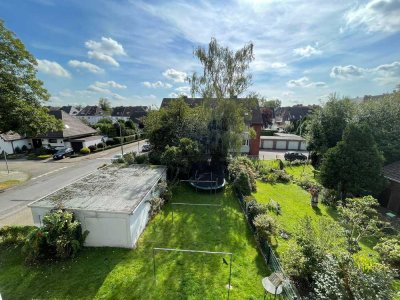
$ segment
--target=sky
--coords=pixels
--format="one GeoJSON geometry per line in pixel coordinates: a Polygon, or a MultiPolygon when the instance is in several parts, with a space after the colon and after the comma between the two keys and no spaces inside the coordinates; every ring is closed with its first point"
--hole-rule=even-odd
{"type": "Polygon", "coordinates": [[[254,45],[255,60],[251,63],[252,85],[242,96],[254,92],[269,99],[280,99],[284,105],[306,104],[318,104],[326,100],[329,94],[353,97],[391,92],[400,82],[400,0],[346,1],[291,1],[265,0],[199,1],[141,1],[71,0],[67,1],[47,0],[0,0],[0,19],[4,20],[6,27],[16,34],[38,61],[38,75],[51,94],[50,105],[95,105],[100,97],[108,98],[113,106],[126,105],[159,105],[164,97],[175,97],[181,94],[191,95],[185,78],[194,72],[201,72],[201,65],[193,55],[193,50],[199,46],[207,47],[212,36],[222,45],[236,51],[251,41],[254,45]]]}

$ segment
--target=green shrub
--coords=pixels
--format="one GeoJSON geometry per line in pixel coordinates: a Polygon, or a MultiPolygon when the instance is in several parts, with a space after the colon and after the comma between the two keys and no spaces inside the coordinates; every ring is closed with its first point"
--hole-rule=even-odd
{"type": "Polygon", "coordinates": [[[3,226],[0,230],[0,241],[2,244],[13,245],[23,244],[28,235],[35,227],[31,226],[3,226]]]}
{"type": "Polygon", "coordinates": [[[101,149],[105,147],[104,143],[101,142],[97,144],[97,148],[100,149],[101,149]]]}
{"type": "Polygon", "coordinates": [[[115,139],[109,139],[106,141],[106,145],[109,146],[116,144],[117,143],[113,140],[115,139]]]}
{"type": "Polygon", "coordinates": [[[399,238],[383,238],[374,248],[380,255],[383,262],[384,262],[399,270],[400,266],[400,242],[399,238]]]}
{"type": "Polygon", "coordinates": [[[287,165],[294,166],[307,165],[308,163],[307,161],[303,160],[295,159],[297,160],[294,160],[290,162],[290,161],[286,163],[287,165]]]}
{"type": "Polygon", "coordinates": [[[321,189],[321,186],[314,182],[306,179],[303,179],[296,181],[297,186],[298,185],[305,190],[316,189],[321,189]]]}
{"type": "Polygon", "coordinates": [[[161,180],[158,184],[159,194],[160,192],[160,198],[164,199],[165,202],[169,202],[172,198],[172,191],[169,187],[167,181],[163,180],[161,180]]]}
{"type": "Polygon", "coordinates": [[[51,157],[51,155],[49,154],[44,154],[46,155],[41,155],[37,156],[37,158],[45,160],[43,159],[47,159],[51,157]]]}
{"type": "Polygon", "coordinates": [[[272,199],[271,198],[268,204],[268,207],[270,211],[273,211],[276,215],[280,215],[281,213],[281,208],[280,204],[272,199]]]}
{"type": "Polygon", "coordinates": [[[137,155],[135,158],[135,162],[138,164],[144,164],[148,163],[149,159],[147,155],[143,154],[141,155],[137,155]]]}
{"type": "Polygon", "coordinates": [[[23,145],[21,149],[22,152],[27,152],[28,151],[28,147],[25,145],[23,145]]]}
{"type": "Polygon", "coordinates": [[[21,148],[17,146],[14,148],[14,152],[17,154],[21,154],[22,152],[21,148]]]}
{"type": "Polygon", "coordinates": [[[265,240],[269,241],[271,240],[271,236],[276,235],[277,229],[277,225],[275,219],[267,214],[260,214],[255,217],[253,221],[253,225],[254,225],[256,229],[257,237],[261,240],[265,240]]]}
{"type": "Polygon", "coordinates": [[[231,160],[228,166],[229,176],[230,179],[233,183],[234,188],[244,196],[249,195],[256,190],[256,178],[254,166],[252,162],[248,158],[240,156],[235,158],[231,160]]]}
{"type": "Polygon", "coordinates": [[[245,171],[241,171],[243,172],[240,172],[233,182],[233,187],[240,193],[245,196],[250,195],[252,191],[252,187],[250,181],[249,175],[245,171]]]}
{"type": "Polygon", "coordinates": [[[336,207],[338,204],[339,200],[340,200],[336,191],[334,190],[323,188],[321,192],[321,202],[326,205],[333,207],[336,207]]]}
{"type": "Polygon", "coordinates": [[[165,200],[159,197],[157,197],[150,200],[150,204],[151,206],[149,212],[149,217],[152,218],[161,211],[161,209],[163,206],[165,202],[165,200]]]}
{"type": "Polygon", "coordinates": [[[125,142],[130,142],[135,141],[136,137],[136,135],[128,135],[130,136],[125,136],[124,139],[125,142]]]}
{"type": "Polygon", "coordinates": [[[132,153],[128,153],[123,156],[123,160],[129,165],[133,164],[135,163],[135,159],[136,155],[135,152],[130,152],[132,153]]]}
{"type": "Polygon", "coordinates": [[[26,255],[26,261],[34,261],[40,259],[56,258],[63,259],[74,257],[83,246],[84,241],[89,232],[85,231],[83,234],[80,222],[74,219],[74,213],[59,209],[54,209],[43,217],[43,226],[39,228],[36,228],[28,234],[23,250],[26,255]]]}
{"type": "Polygon", "coordinates": [[[160,165],[161,163],[161,157],[162,153],[158,151],[153,150],[148,153],[149,162],[152,164],[156,165],[160,165]]]}
{"type": "Polygon", "coordinates": [[[289,183],[291,180],[290,174],[289,176],[284,170],[280,170],[274,169],[273,172],[275,174],[276,180],[277,182],[284,183],[289,183]]]}
{"type": "Polygon", "coordinates": [[[89,148],[90,152],[95,152],[97,149],[96,145],[91,145],[87,148],[89,148]]]}
{"type": "Polygon", "coordinates": [[[80,151],[81,154],[90,154],[91,150],[87,147],[83,147],[80,151]]]}
{"type": "MultiPolygon", "coordinates": [[[[119,144],[121,144],[121,138],[119,137],[115,137],[113,138],[114,142],[114,145],[119,144]]],[[[122,136],[122,142],[124,138],[122,136]]]]}
{"type": "Polygon", "coordinates": [[[267,213],[269,209],[268,205],[263,204],[259,203],[254,199],[253,199],[248,202],[247,203],[247,212],[250,222],[252,223],[256,216],[267,213]]]}
{"type": "Polygon", "coordinates": [[[49,154],[49,149],[46,148],[42,146],[43,147],[41,147],[34,152],[39,156],[40,155],[44,155],[49,154]]]}

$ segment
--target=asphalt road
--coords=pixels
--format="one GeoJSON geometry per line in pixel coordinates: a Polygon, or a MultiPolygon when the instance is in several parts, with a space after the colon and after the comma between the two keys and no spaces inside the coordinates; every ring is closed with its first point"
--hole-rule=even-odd
{"type": "MultiPolygon", "coordinates": [[[[121,153],[121,148],[119,147],[77,158],[68,158],[57,161],[50,160],[46,161],[13,160],[9,161],[10,170],[17,170],[26,172],[30,174],[30,180],[18,186],[6,190],[0,194],[0,220],[10,216],[25,208],[27,204],[51,193],[97,170],[100,166],[110,163],[112,157],[116,154],[121,153]]],[[[138,152],[138,142],[127,145],[124,145],[124,153],[133,152],[138,152]]],[[[141,152],[142,145],[146,143],[144,140],[139,143],[139,148],[141,152]]],[[[5,169],[5,163],[1,162],[0,170],[5,169]]]]}

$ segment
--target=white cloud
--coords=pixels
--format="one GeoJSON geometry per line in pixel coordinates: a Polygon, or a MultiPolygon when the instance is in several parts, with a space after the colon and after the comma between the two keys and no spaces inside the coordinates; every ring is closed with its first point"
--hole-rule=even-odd
{"type": "Polygon", "coordinates": [[[185,81],[187,77],[187,73],[181,71],[177,71],[177,70],[170,68],[172,69],[168,69],[162,73],[164,77],[165,77],[169,79],[174,81],[175,82],[183,82],[185,81]]]}
{"type": "Polygon", "coordinates": [[[177,98],[180,96],[176,93],[173,92],[169,94],[169,98],[177,98]]]}
{"type": "Polygon", "coordinates": [[[190,93],[191,89],[191,87],[189,86],[182,86],[175,89],[175,91],[182,93],[186,93],[184,94],[190,93]]]}
{"type": "Polygon", "coordinates": [[[394,84],[400,81],[400,61],[395,61],[389,64],[383,64],[373,68],[363,68],[352,65],[344,66],[334,66],[331,71],[330,76],[333,78],[342,79],[346,79],[348,80],[361,77],[365,77],[376,80],[382,84],[394,84]]]}
{"type": "Polygon", "coordinates": [[[293,52],[296,55],[303,57],[309,57],[315,55],[321,54],[323,52],[319,50],[311,46],[312,45],[307,45],[307,46],[294,49],[293,52]]]}
{"type": "Polygon", "coordinates": [[[273,62],[275,63],[271,63],[271,68],[275,69],[279,69],[286,68],[287,66],[287,64],[285,63],[277,62],[273,62]]]}
{"type": "Polygon", "coordinates": [[[68,63],[68,65],[74,68],[79,69],[85,69],[92,73],[96,73],[95,74],[104,72],[104,70],[96,65],[88,62],[75,60],[70,60],[68,63]]]}
{"type": "Polygon", "coordinates": [[[368,29],[368,31],[373,32],[381,31],[386,32],[396,32],[400,31],[400,0],[373,0],[365,4],[361,5],[354,9],[348,12],[345,16],[348,26],[361,26],[368,29]]]}
{"type": "Polygon", "coordinates": [[[105,88],[110,88],[125,89],[128,87],[125,85],[120,84],[114,81],[100,82],[96,81],[94,85],[98,87],[105,88]]]}
{"type": "Polygon", "coordinates": [[[112,94],[112,91],[108,89],[97,86],[94,84],[90,85],[89,85],[87,89],[89,91],[97,93],[108,94],[108,95],[112,94]]]}
{"type": "Polygon", "coordinates": [[[88,53],[89,58],[95,59],[109,64],[118,67],[119,63],[115,59],[113,56],[117,56],[126,55],[126,53],[122,45],[116,41],[111,38],[102,37],[100,42],[90,40],[85,43],[86,48],[90,49],[88,53]]]}
{"type": "Polygon", "coordinates": [[[45,73],[46,74],[54,75],[60,77],[64,77],[69,78],[71,77],[68,71],[64,69],[61,65],[56,62],[47,60],[43,60],[37,59],[38,64],[37,69],[41,72],[45,73]]]}
{"type": "Polygon", "coordinates": [[[345,79],[350,79],[356,77],[360,77],[364,75],[365,69],[357,67],[353,65],[349,65],[345,66],[334,66],[331,71],[330,76],[330,77],[334,78],[345,79]]]}
{"type": "Polygon", "coordinates": [[[295,80],[291,80],[287,82],[287,86],[292,88],[295,87],[303,87],[307,88],[316,87],[325,87],[327,83],[323,82],[314,82],[310,81],[308,77],[302,77],[300,78],[295,80]]]}
{"type": "Polygon", "coordinates": [[[88,51],[88,57],[94,59],[104,62],[116,67],[119,67],[119,63],[111,56],[100,52],[94,51],[88,51]]]}
{"type": "Polygon", "coordinates": [[[159,81],[153,83],[148,81],[144,81],[146,82],[142,82],[142,85],[149,88],[172,88],[172,85],[168,83],[166,83],[159,81]]]}
{"type": "Polygon", "coordinates": [[[294,94],[294,92],[290,91],[286,91],[282,93],[283,96],[288,97],[292,97],[294,94]]]}
{"type": "Polygon", "coordinates": [[[108,38],[102,37],[100,42],[95,42],[97,41],[90,40],[85,43],[85,45],[87,48],[97,52],[100,52],[110,56],[117,55],[126,55],[126,53],[122,45],[116,41],[111,38],[108,38]]]}

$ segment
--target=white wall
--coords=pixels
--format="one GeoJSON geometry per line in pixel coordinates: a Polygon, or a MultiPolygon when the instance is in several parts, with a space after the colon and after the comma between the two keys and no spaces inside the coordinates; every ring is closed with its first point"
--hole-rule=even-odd
{"type": "Polygon", "coordinates": [[[102,142],[102,138],[100,137],[99,139],[88,141],[83,142],[83,147],[88,147],[92,145],[96,145],[102,142]]]}
{"type": "Polygon", "coordinates": [[[0,154],[3,150],[4,151],[8,154],[12,154],[14,153],[13,149],[13,145],[15,150],[16,147],[19,147],[21,150],[24,145],[29,149],[31,149],[32,148],[31,143],[31,139],[26,139],[10,141],[4,141],[0,136],[0,154]]]}
{"type": "Polygon", "coordinates": [[[288,145],[288,149],[291,150],[298,150],[299,148],[299,141],[289,141],[288,145]]]}
{"type": "Polygon", "coordinates": [[[278,141],[280,140],[276,141],[276,149],[282,149],[280,150],[286,149],[286,140],[284,141],[278,141]]]}
{"type": "MultiPolygon", "coordinates": [[[[68,147],[64,144],[64,140],[59,138],[57,139],[53,139],[57,141],[54,143],[50,143],[49,140],[54,140],[45,138],[43,139],[42,140],[42,146],[47,148],[52,147],[58,148],[60,149],[68,147]]],[[[69,145],[70,147],[70,144],[69,145]]]]}

